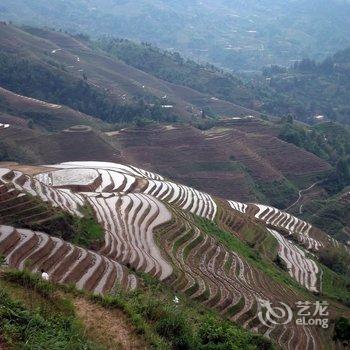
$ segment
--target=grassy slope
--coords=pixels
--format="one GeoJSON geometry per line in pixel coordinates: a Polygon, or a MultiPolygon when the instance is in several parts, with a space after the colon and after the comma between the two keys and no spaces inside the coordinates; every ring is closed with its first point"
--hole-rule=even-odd
{"type": "Polygon", "coordinates": [[[338,194],[326,200],[315,200],[307,204],[303,207],[305,214],[303,215],[304,219],[308,221],[344,243],[350,241],[350,235],[345,229],[350,227],[350,203],[340,201],[341,195],[338,194]]]}
{"type": "Polygon", "coordinates": [[[80,246],[88,248],[96,248],[104,241],[104,231],[101,225],[97,222],[92,209],[88,204],[80,209],[84,216],[82,218],[74,216],[58,208],[56,208],[36,197],[26,194],[26,195],[30,200],[29,204],[32,208],[36,208],[36,213],[45,213],[45,217],[41,221],[37,222],[25,216],[26,211],[14,211],[14,215],[9,217],[5,216],[1,217],[1,224],[43,232],[53,236],[59,237],[80,246]]]}
{"type": "MultiPolygon", "coordinates": [[[[349,234],[345,232],[347,227],[350,227],[349,202],[345,197],[347,192],[350,179],[350,160],[349,156],[350,148],[350,131],[349,127],[338,123],[326,122],[311,127],[307,127],[293,123],[282,123],[280,137],[285,140],[305,149],[315,154],[326,161],[333,166],[333,170],[325,180],[318,185],[326,193],[326,198],[312,198],[303,203],[302,214],[302,218],[307,221],[318,227],[327,233],[344,242],[349,241],[349,234]],[[340,166],[340,160],[342,160],[342,166],[340,166]]],[[[299,216],[299,211],[295,213],[299,216]]],[[[295,206],[294,210],[299,209],[295,206]]]]}
{"type": "MultiPolygon", "coordinates": [[[[208,234],[213,236],[228,249],[242,255],[251,264],[278,282],[303,294],[306,296],[308,292],[293,279],[290,276],[287,272],[280,268],[265,256],[262,256],[260,252],[252,248],[230,233],[222,230],[214,223],[206,219],[195,217],[195,221],[202,230],[208,234]]],[[[274,257],[277,256],[277,246],[275,240],[265,242],[265,250],[266,248],[266,244],[269,244],[270,256],[274,257]]],[[[249,236],[249,232],[245,233],[249,236]]]]}
{"type": "MultiPolygon", "coordinates": [[[[267,275],[288,288],[290,288],[304,296],[313,299],[313,295],[295,281],[283,268],[279,267],[276,263],[277,248],[276,241],[271,239],[265,240],[260,248],[260,251],[252,248],[230,233],[222,230],[214,223],[208,220],[197,217],[195,217],[195,221],[203,231],[215,237],[227,248],[240,254],[244,257],[254,266],[267,275]],[[269,252],[268,255],[264,254],[264,250],[269,252]]],[[[350,282],[350,278],[336,273],[317,261],[318,266],[322,269],[322,296],[349,306],[350,300],[348,287],[350,282]]],[[[249,241],[249,231],[243,234],[247,236],[249,241]]]]}
{"type": "Polygon", "coordinates": [[[85,338],[83,326],[76,317],[73,306],[70,300],[56,296],[53,296],[54,288],[49,284],[24,274],[18,274],[16,278],[12,278],[16,283],[7,282],[2,279],[12,279],[5,275],[0,281],[0,331],[6,344],[12,348],[17,349],[43,349],[43,348],[56,350],[63,349],[85,349],[93,350],[102,349],[85,338]],[[22,286],[15,284],[19,281],[22,286]]]}
{"type": "Polygon", "coordinates": [[[173,305],[173,293],[157,281],[144,274],[139,275],[144,281],[144,287],[135,292],[129,293],[120,291],[116,295],[103,297],[85,294],[68,287],[58,286],[42,281],[39,277],[23,272],[9,270],[4,272],[0,278],[0,291],[2,298],[0,302],[3,317],[0,322],[0,329],[4,336],[4,340],[9,344],[15,344],[22,349],[34,349],[48,346],[52,349],[104,349],[104,342],[108,337],[103,338],[98,348],[88,334],[84,332],[85,326],[77,317],[74,306],[75,300],[84,298],[86,303],[100,305],[99,312],[105,308],[105,312],[110,318],[112,310],[117,309],[122,310],[135,334],[139,334],[138,338],[148,343],[148,347],[155,349],[228,349],[243,348],[248,350],[269,349],[273,348],[268,340],[248,332],[237,326],[223,319],[213,311],[210,311],[180,295],[180,305],[173,305]],[[21,305],[13,300],[21,300],[21,305]],[[34,333],[39,336],[33,338],[34,333]],[[25,332],[21,332],[24,326],[25,332]]]}

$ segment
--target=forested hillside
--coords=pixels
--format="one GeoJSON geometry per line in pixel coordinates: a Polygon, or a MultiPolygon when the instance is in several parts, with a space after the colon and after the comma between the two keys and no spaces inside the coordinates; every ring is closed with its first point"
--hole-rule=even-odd
{"type": "MultiPolygon", "coordinates": [[[[301,118],[311,123],[317,121],[313,118],[320,115],[328,119],[335,120],[349,124],[350,122],[350,48],[343,51],[340,51],[333,55],[318,63],[312,60],[306,59],[296,63],[289,69],[274,66],[265,70],[264,75],[270,82],[270,87],[288,98],[289,111],[298,118],[301,118]]],[[[284,109],[282,104],[276,103],[270,106],[270,111],[277,114],[284,109]]]]}
{"type": "Polygon", "coordinates": [[[345,242],[350,241],[350,222],[349,209],[350,199],[349,195],[350,175],[350,127],[332,122],[325,122],[311,127],[307,127],[293,123],[292,119],[288,120],[284,119],[282,125],[279,136],[283,140],[290,142],[311,152],[322,158],[334,166],[334,172],[326,179],[318,183],[314,189],[315,193],[306,195],[305,198],[301,197],[299,202],[293,208],[294,212],[302,215],[304,219],[311,222],[328,233],[345,242]]]}
{"type": "Polygon", "coordinates": [[[242,70],[256,71],[265,65],[272,64],[289,65],[293,60],[305,57],[322,58],[350,44],[348,33],[350,24],[349,16],[350,6],[348,1],[335,0],[259,1],[255,0],[245,1],[227,1],[223,0],[169,1],[159,0],[150,2],[145,0],[140,1],[82,0],[49,1],[41,0],[2,0],[0,10],[0,19],[35,25],[46,25],[77,32],[82,32],[97,36],[106,34],[153,43],[164,48],[174,48],[193,58],[212,62],[235,71],[242,70]]]}

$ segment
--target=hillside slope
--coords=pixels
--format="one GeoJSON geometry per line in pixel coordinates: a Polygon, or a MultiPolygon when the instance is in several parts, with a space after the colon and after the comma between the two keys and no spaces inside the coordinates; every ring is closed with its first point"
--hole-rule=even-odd
{"type": "Polygon", "coordinates": [[[317,256],[330,249],[349,254],[344,246],[304,221],[271,207],[258,204],[247,204],[215,198],[205,193],[165,179],[160,175],[146,171],[136,167],[104,162],[68,162],[50,166],[51,170],[38,169],[32,176],[16,170],[16,165],[1,169],[1,200],[3,204],[12,196],[18,201],[26,192],[64,211],[80,215],[82,203],[91,206],[98,221],[104,228],[104,242],[95,252],[84,249],[43,233],[7,226],[7,217],[0,215],[3,224],[0,228],[0,250],[9,265],[20,269],[25,266],[34,271],[44,267],[55,282],[76,284],[78,288],[107,292],[114,289],[113,278],[126,288],[138,288],[138,278],[131,271],[146,273],[161,281],[175,292],[195,300],[237,323],[271,337],[281,347],[287,349],[323,349],[325,344],[335,346],[330,339],[332,330],[305,326],[297,326],[293,321],[282,326],[275,324],[262,324],[259,320],[259,311],[270,302],[280,301],[291,305],[305,298],[315,302],[319,293],[330,302],[330,318],[350,314],[346,306],[340,306],[334,298],[345,302],[348,295],[345,278],[329,270],[318,261],[317,256]],[[285,269],[276,264],[277,260],[283,261],[285,269]],[[15,188],[16,192],[9,191],[10,187],[15,188]]]}
{"type": "Polygon", "coordinates": [[[229,195],[241,201],[262,201],[285,209],[298,198],[298,190],[306,188],[320,180],[325,179],[334,170],[327,162],[316,156],[278,138],[280,126],[252,118],[221,121],[217,122],[215,127],[205,131],[186,125],[161,125],[153,124],[143,127],[130,127],[120,130],[103,133],[93,127],[71,127],[55,133],[48,134],[44,131],[11,124],[9,128],[0,130],[2,161],[16,161],[34,164],[80,160],[93,160],[132,163],[144,168],[162,173],[170,178],[219,196],[229,195]]]}
{"type": "Polygon", "coordinates": [[[138,165],[161,173],[169,177],[219,196],[230,196],[242,201],[254,201],[258,199],[272,203],[280,207],[286,207],[297,199],[297,189],[306,188],[318,180],[323,179],[330,173],[331,167],[324,161],[312,154],[283,141],[278,138],[279,132],[278,126],[254,118],[242,119],[237,118],[232,120],[220,121],[212,128],[206,131],[202,131],[189,126],[153,126],[146,128],[130,128],[115,132],[108,133],[110,142],[123,154],[126,160],[138,165]]]}
{"type": "Polygon", "coordinates": [[[66,105],[72,108],[109,122],[130,122],[136,117],[147,117],[154,120],[171,120],[177,117],[182,120],[200,116],[202,109],[209,108],[214,114],[243,115],[259,115],[259,113],[227,101],[217,99],[213,100],[211,95],[199,92],[186,86],[174,84],[160,79],[126,64],[118,59],[108,57],[106,53],[91,48],[82,41],[64,33],[32,28],[28,28],[26,32],[10,25],[0,24],[0,47],[3,51],[2,66],[0,78],[0,85],[5,88],[17,93],[52,103],[66,105]]]}
{"type": "MultiPolygon", "coordinates": [[[[349,104],[350,98],[349,92],[350,70],[350,48],[328,56],[322,62],[305,59],[296,63],[290,69],[282,69],[278,67],[274,67],[265,70],[265,75],[270,81],[270,87],[283,94],[288,98],[290,112],[310,123],[318,122],[315,116],[322,116],[326,119],[334,120],[348,124],[350,123],[349,114],[350,108],[349,104]]],[[[280,113],[278,104],[276,104],[270,113],[280,113]]]]}
{"type": "Polygon", "coordinates": [[[104,0],[85,1],[81,0],[48,3],[43,0],[26,1],[14,0],[2,0],[0,20],[12,20],[18,23],[53,26],[71,31],[88,33],[94,35],[110,35],[154,43],[165,48],[174,48],[192,57],[214,62],[222,66],[232,69],[256,70],[265,65],[277,63],[287,65],[293,60],[302,58],[307,55],[313,58],[323,57],[349,44],[348,31],[350,25],[348,17],[349,5],[348,1],[299,0],[295,1],[261,1],[253,0],[246,2],[239,1],[233,2],[222,0],[190,1],[170,1],[159,0],[151,2],[145,0],[136,2],[130,0],[119,2],[104,0]]]}

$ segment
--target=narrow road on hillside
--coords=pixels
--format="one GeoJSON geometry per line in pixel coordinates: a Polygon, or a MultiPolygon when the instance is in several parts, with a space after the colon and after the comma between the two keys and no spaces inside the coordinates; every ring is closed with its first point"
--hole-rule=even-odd
{"type": "MultiPolygon", "coordinates": [[[[300,190],[299,193],[298,199],[291,205],[287,208],[283,210],[286,211],[287,211],[296,205],[300,202],[302,198],[304,193],[310,190],[320,183],[324,181],[322,180],[320,180],[316,182],[312,184],[312,185],[305,189],[300,190]]],[[[303,205],[301,205],[299,209],[299,213],[301,214],[302,213],[302,209],[303,205]]]]}

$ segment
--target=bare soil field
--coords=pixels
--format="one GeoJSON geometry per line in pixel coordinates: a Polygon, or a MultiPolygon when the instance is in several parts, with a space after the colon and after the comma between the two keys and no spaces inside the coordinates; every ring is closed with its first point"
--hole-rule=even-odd
{"type": "Polygon", "coordinates": [[[87,331],[90,337],[99,343],[104,345],[108,349],[115,349],[136,350],[147,349],[146,345],[138,338],[135,331],[127,317],[119,310],[108,310],[96,304],[89,302],[83,298],[76,298],[74,304],[78,317],[82,320],[87,331]]]}

